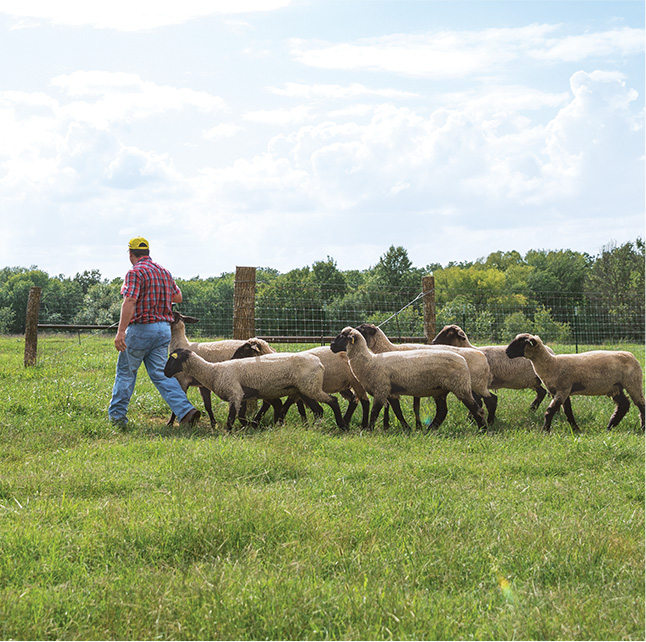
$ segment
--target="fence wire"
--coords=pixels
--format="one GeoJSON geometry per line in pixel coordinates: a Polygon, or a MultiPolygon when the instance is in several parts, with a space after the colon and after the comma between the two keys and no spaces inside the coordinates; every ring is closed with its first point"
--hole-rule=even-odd
{"type": "MultiPolygon", "coordinates": [[[[620,341],[645,343],[644,297],[635,293],[607,295],[592,293],[541,292],[528,295],[509,294],[492,296],[466,291],[436,289],[433,293],[436,331],[448,324],[456,324],[462,327],[474,342],[506,343],[520,332],[538,333],[544,340],[566,343],[597,344],[620,341]]],[[[257,336],[311,337],[334,336],[345,327],[367,322],[379,325],[391,337],[424,337],[424,296],[411,288],[387,289],[360,287],[342,291],[336,286],[312,285],[308,283],[294,283],[284,287],[258,285],[255,299],[255,330],[257,336]]],[[[197,317],[201,321],[190,328],[192,336],[229,338],[233,336],[234,288],[220,288],[212,297],[194,296],[187,292],[179,309],[182,313],[197,317]]],[[[116,292],[89,307],[84,299],[49,302],[46,297],[41,303],[39,323],[73,324],[77,323],[114,324],[119,319],[120,299],[116,292]]]]}

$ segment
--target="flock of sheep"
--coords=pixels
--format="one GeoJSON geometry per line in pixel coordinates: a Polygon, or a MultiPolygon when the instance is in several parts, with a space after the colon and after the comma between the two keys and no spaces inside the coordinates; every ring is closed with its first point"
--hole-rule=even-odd
{"type": "MultiPolygon", "coordinates": [[[[230,404],[226,430],[232,430],[236,418],[246,426],[246,402],[254,399],[264,402],[251,421],[256,425],[268,409],[273,408],[275,422],[282,421],[291,405],[296,404],[303,419],[306,406],[317,416],[323,415],[322,402],[332,407],[338,428],[346,430],[357,406],[362,405],[362,428],[373,429],[383,408],[383,426],[388,427],[390,407],[404,428],[410,430],[399,403],[400,396],[412,396],[416,427],[421,430],[420,398],[433,397],[437,411],[429,428],[439,428],[447,414],[447,396],[451,392],[462,402],[481,431],[494,421],[497,404],[496,389],[535,389],[536,396],[530,407],[535,410],[549,391],[552,398],[544,417],[543,430],[550,431],[553,418],[561,405],[573,431],[580,431],[573,415],[570,398],[574,395],[610,396],[616,407],[607,427],[611,430],[628,412],[630,404],[626,391],[639,410],[642,431],[645,425],[645,407],[641,367],[633,354],[626,351],[594,351],[577,354],[557,355],[536,336],[521,333],[507,346],[474,347],[463,330],[455,325],[446,326],[429,344],[393,344],[379,328],[372,324],[344,328],[330,345],[293,353],[277,352],[263,339],[188,342],[185,326],[198,320],[175,311],[171,331],[170,355],[164,371],[167,377],[176,376],[185,392],[189,386],[198,386],[212,426],[216,425],[211,403],[211,392],[230,404]],[[343,415],[334,392],[348,400],[348,407],[343,415]]],[[[172,414],[168,422],[171,426],[175,418],[172,414]]]]}

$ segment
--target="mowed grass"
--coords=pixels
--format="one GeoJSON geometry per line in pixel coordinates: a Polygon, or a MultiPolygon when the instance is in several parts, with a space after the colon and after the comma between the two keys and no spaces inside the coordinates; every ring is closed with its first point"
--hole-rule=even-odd
{"type": "MultiPolygon", "coordinates": [[[[614,404],[607,398],[574,397],[573,410],[584,432],[573,436],[561,412],[548,436],[539,431],[546,402],[538,413],[530,413],[531,391],[500,391],[498,420],[487,435],[480,435],[457,399],[449,398],[449,417],[436,433],[403,433],[397,425],[369,433],[359,430],[360,408],[348,433],[339,432],[327,407],[324,420],[304,426],[293,408],[285,425],[223,435],[204,419],[191,430],[165,426],[169,412],[142,369],[130,410],[131,425],[127,431],[114,430],[106,418],[116,358],[111,337],[48,336],[39,338],[39,366],[24,369],[21,337],[0,337],[0,638],[21,639],[644,639],[644,437],[634,405],[616,431],[604,431],[614,404]]],[[[225,422],[227,407],[214,397],[217,420],[225,422]]],[[[644,346],[627,346],[644,365],[644,346]]],[[[201,408],[196,388],[188,396],[201,408]]],[[[432,415],[432,405],[424,404],[425,415],[432,415]]],[[[556,352],[574,351],[555,345],[556,352]]]]}

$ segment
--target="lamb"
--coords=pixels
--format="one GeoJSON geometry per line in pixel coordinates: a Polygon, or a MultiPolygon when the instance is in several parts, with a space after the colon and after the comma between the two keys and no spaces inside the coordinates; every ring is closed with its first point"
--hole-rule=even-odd
{"type": "Polygon", "coordinates": [[[227,422],[227,432],[232,429],[236,416],[239,416],[243,402],[251,399],[274,400],[297,393],[310,406],[317,416],[322,416],[323,410],[318,403],[325,403],[332,408],[338,428],[345,429],[337,398],[323,391],[324,367],[316,356],[310,354],[292,353],[274,353],[248,359],[230,360],[217,363],[210,363],[193,351],[185,349],[177,349],[170,354],[163,373],[169,378],[182,371],[196,379],[222,399],[229,402],[229,412],[227,422]]]}
{"type": "Polygon", "coordinates": [[[381,408],[387,404],[391,405],[403,428],[411,430],[402,413],[398,397],[402,394],[417,397],[434,397],[438,403],[438,412],[430,427],[439,428],[446,415],[446,395],[452,391],[468,409],[481,430],[485,429],[484,411],[476,402],[471,393],[471,378],[466,360],[461,355],[447,351],[414,350],[403,352],[390,352],[375,354],[369,350],[365,339],[359,331],[346,326],[330,345],[333,352],[347,351],[352,371],[367,392],[374,397],[368,429],[373,429],[381,408]]]}
{"type": "MultiPolygon", "coordinates": [[[[362,406],[362,428],[366,428],[368,424],[370,404],[367,394],[352,372],[346,353],[334,353],[327,345],[304,351],[298,354],[312,354],[319,358],[325,369],[324,371],[323,390],[327,393],[339,393],[349,402],[344,418],[345,425],[349,426],[351,418],[359,402],[362,406]]],[[[305,411],[302,401],[294,395],[288,398],[283,406],[281,415],[277,416],[275,407],[274,412],[275,421],[283,420],[291,405],[297,403],[301,418],[305,419],[305,411]]],[[[254,344],[247,344],[240,347],[233,355],[232,359],[260,356],[261,353],[254,344]]],[[[258,422],[269,407],[269,402],[265,402],[253,420],[258,422]]]]}
{"type": "MultiPolygon", "coordinates": [[[[243,340],[223,340],[212,342],[189,342],[185,333],[185,325],[199,322],[195,317],[184,315],[174,310],[174,320],[171,324],[171,339],[169,347],[170,354],[179,348],[192,350],[208,361],[215,363],[231,359],[235,351],[247,342],[243,340]]],[[[211,426],[215,427],[216,423],[212,408],[210,390],[194,378],[184,373],[178,373],[177,378],[185,393],[190,386],[199,386],[199,390],[203,400],[205,408],[210,418],[211,426]]],[[[255,339],[259,354],[268,354],[276,351],[265,341],[260,339],[255,339]]],[[[176,416],[172,413],[166,425],[172,426],[176,416]]]]}
{"type": "Polygon", "coordinates": [[[449,345],[475,348],[484,353],[488,361],[492,375],[492,381],[489,387],[493,390],[502,389],[521,389],[530,388],[536,391],[536,395],[530,406],[530,410],[537,409],[547,393],[529,360],[520,358],[512,362],[505,353],[505,346],[492,346],[476,347],[471,344],[466,334],[459,326],[452,324],[444,327],[432,341],[432,345],[449,345]]]}
{"type": "Polygon", "coordinates": [[[610,396],[615,403],[616,407],[607,427],[608,431],[617,425],[629,410],[630,402],[624,393],[625,389],[639,410],[642,430],[645,426],[645,402],[642,384],[642,370],[634,355],[626,351],[591,351],[578,354],[555,355],[546,348],[539,336],[526,333],[521,333],[506,347],[506,354],[511,359],[524,357],[530,360],[537,374],[549,391],[553,398],[545,413],[543,430],[550,431],[553,417],[561,405],[573,430],[578,432],[580,429],[575,421],[569,401],[571,395],[610,396]]]}
{"type": "MultiPolygon", "coordinates": [[[[363,335],[370,350],[377,354],[394,351],[405,351],[417,349],[447,350],[456,352],[464,357],[467,362],[471,376],[472,390],[477,399],[482,398],[488,410],[487,422],[490,426],[494,422],[497,403],[497,397],[489,391],[492,378],[490,367],[486,356],[477,349],[466,347],[444,346],[421,344],[403,344],[397,345],[392,343],[381,329],[373,324],[364,323],[355,328],[363,335]]],[[[417,399],[414,405],[417,425],[420,426],[419,411],[419,403],[417,399]]]]}

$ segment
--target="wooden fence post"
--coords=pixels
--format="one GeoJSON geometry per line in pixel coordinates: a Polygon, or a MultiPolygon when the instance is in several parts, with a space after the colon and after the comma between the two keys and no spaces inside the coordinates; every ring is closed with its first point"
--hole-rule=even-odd
{"type": "Polygon", "coordinates": [[[430,275],[422,277],[422,291],[424,294],[424,335],[429,343],[432,341],[436,334],[436,317],[435,294],[435,284],[433,275],[430,275]]]}
{"type": "Polygon", "coordinates": [[[25,367],[35,365],[37,357],[38,318],[41,294],[41,287],[34,286],[30,288],[26,312],[25,333],[25,340],[24,363],[25,367]]]}
{"type": "Polygon", "coordinates": [[[242,267],[236,266],[236,273],[234,291],[233,332],[233,338],[244,340],[255,336],[255,303],[256,271],[256,267],[242,267]]]}

